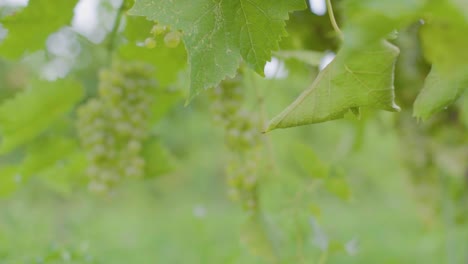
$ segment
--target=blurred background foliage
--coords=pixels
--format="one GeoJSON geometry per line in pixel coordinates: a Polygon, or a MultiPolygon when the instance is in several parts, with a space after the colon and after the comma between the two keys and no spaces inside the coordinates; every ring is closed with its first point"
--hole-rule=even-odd
{"type": "MultiPolygon", "coordinates": [[[[183,44],[174,50],[158,45],[154,50],[141,46],[154,24],[139,17],[125,17],[114,39],[109,38],[119,1],[97,0],[97,18],[95,26],[85,32],[75,25],[54,28],[35,37],[47,39],[44,46],[23,53],[25,48],[12,46],[0,48],[0,124],[12,124],[24,118],[15,128],[31,131],[24,134],[10,131],[16,140],[6,150],[3,142],[0,164],[0,263],[27,263],[360,263],[465,263],[468,259],[468,95],[464,95],[453,105],[423,123],[412,117],[412,105],[430,68],[422,54],[418,33],[420,24],[414,24],[401,31],[393,41],[402,51],[396,67],[395,85],[401,113],[387,113],[363,108],[359,119],[350,113],[341,120],[277,131],[263,135],[266,143],[262,153],[260,188],[261,217],[248,218],[237,203],[229,202],[223,169],[227,159],[222,128],[213,123],[208,95],[201,95],[184,107],[188,86],[183,44]],[[152,138],[145,151],[149,166],[145,179],[127,181],[118,185],[110,196],[91,195],[86,188],[87,180],[82,171],[85,159],[77,141],[73,127],[74,107],[96,94],[99,69],[110,64],[109,45],[114,49],[114,58],[145,61],[154,64],[159,87],[154,96],[152,138]],[[21,108],[7,105],[15,95],[29,90],[36,102],[48,95],[63,107],[56,116],[47,114],[48,105],[35,105],[25,99],[21,108]],[[73,84],[84,88],[73,94],[73,84]],[[65,85],[70,88],[66,93],[57,88],[65,85]],[[32,113],[33,104],[38,113],[32,113]]],[[[242,80],[247,92],[249,110],[262,113],[264,122],[285,107],[311,83],[322,66],[324,56],[334,54],[340,46],[327,17],[306,10],[292,14],[287,26],[289,36],[281,41],[282,50],[302,50],[298,54],[275,53],[276,66],[265,79],[248,70],[242,80]]],[[[1,13],[4,18],[19,8],[3,3],[1,13]]],[[[335,1],[338,20],[342,19],[341,1],[335,1]]],[[[71,21],[71,14],[63,13],[65,21],[71,21]]]]}

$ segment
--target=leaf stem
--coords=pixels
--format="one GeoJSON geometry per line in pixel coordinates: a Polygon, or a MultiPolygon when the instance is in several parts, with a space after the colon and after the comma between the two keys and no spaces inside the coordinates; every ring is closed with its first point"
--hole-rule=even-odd
{"type": "Polygon", "coordinates": [[[331,24],[334,30],[338,35],[341,40],[343,40],[343,34],[338,25],[334,15],[333,8],[331,2],[331,0],[326,0],[326,3],[329,16],[331,24]]]}

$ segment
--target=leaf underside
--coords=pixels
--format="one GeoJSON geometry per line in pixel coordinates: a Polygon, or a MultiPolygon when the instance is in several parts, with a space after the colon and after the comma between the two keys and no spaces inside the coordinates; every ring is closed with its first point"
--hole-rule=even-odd
{"type": "Polygon", "coordinates": [[[344,114],[351,110],[355,113],[358,107],[369,107],[391,111],[400,111],[394,100],[393,72],[396,59],[399,53],[398,48],[385,41],[380,41],[360,49],[347,50],[346,47],[339,51],[335,58],[317,77],[310,87],[306,90],[288,107],[271,121],[266,131],[278,128],[284,128],[312,124],[342,118],[344,114]]]}

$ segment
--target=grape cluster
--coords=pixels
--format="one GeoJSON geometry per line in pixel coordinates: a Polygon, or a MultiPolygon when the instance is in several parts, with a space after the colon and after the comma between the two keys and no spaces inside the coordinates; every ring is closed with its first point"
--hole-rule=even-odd
{"type": "Polygon", "coordinates": [[[228,192],[230,198],[234,200],[238,200],[242,202],[244,208],[251,213],[255,213],[258,208],[258,198],[257,194],[258,184],[258,166],[260,159],[260,148],[262,144],[260,121],[258,117],[255,113],[250,112],[243,107],[244,99],[240,74],[234,78],[223,81],[219,86],[214,89],[211,96],[213,101],[212,106],[212,112],[214,116],[214,121],[224,127],[225,133],[225,143],[230,153],[229,161],[226,170],[227,182],[230,188],[228,192]]]}
{"type": "Polygon", "coordinates": [[[145,162],[141,155],[142,143],[148,137],[151,97],[151,91],[155,86],[155,81],[151,78],[152,68],[146,64],[135,62],[115,62],[110,69],[100,71],[99,79],[99,97],[90,100],[78,109],[78,132],[80,140],[87,154],[89,165],[86,171],[91,180],[89,187],[92,191],[102,192],[107,190],[123,177],[137,177],[143,175],[145,162]]]}
{"type": "Polygon", "coordinates": [[[152,28],[150,32],[151,36],[146,39],[145,42],[145,46],[148,48],[154,48],[158,45],[157,44],[156,38],[161,35],[164,34],[164,42],[167,47],[172,48],[176,48],[179,44],[181,40],[182,34],[180,31],[174,30],[170,30],[169,26],[162,25],[156,22],[152,28]]]}

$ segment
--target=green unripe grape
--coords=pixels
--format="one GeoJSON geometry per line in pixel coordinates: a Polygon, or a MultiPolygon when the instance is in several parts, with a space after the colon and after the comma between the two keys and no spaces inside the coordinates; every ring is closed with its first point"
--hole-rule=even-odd
{"type": "Polygon", "coordinates": [[[141,155],[142,144],[148,135],[147,131],[149,119],[149,110],[152,97],[150,93],[155,82],[151,78],[153,69],[145,64],[137,63],[117,63],[112,64],[112,68],[100,71],[99,93],[97,98],[92,99],[78,109],[78,133],[89,162],[87,173],[90,178],[89,189],[96,192],[106,192],[123,177],[141,177],[144,171],[145,162],[141,155]]]}
{"type": "Polygon", "coordinates": [[[181,40],[181,33],[177,31],[173,31],[168,33],[167,33],[164,38],[164,42],[167,47],[172,48],[176,48],[179,44],[181,40]]]}
{"type": "Polygon", "coordinates": [[[150,38],[146,38],[144,43],[145,47],[149,48],[150,49],[155,48],[157,43],[156,44],[156,40],[154,38],[148,37],[150,38]]]}
{"type": "Polygon", "coordinates": [[[157,24],[155,24],[152,28],[150,33],[154,35],[154,36],[162,34],[167,31],[167,27],[163,25],[157,24]]]}

